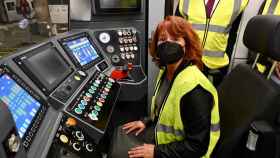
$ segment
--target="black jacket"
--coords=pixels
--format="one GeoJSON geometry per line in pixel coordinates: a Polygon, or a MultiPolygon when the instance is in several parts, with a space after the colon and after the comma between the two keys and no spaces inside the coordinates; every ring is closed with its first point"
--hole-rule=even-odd
{"type": "MultiPolygon", "coordinates": [[[[206,154],[208,148],[210,137],[211,115],[211,111],[213,103],[212,96],[211,94],[200,86],[197,86],[191,91],[182,97],[180,104],[180,108],[182,121],[184,126],[185,134],[185,139],[181,141],[171,143],[163,145],[157,145],[154,152],[155,158],[197,158],[201,157],[206,154]]],[[[189,64],[182,64],[175,73],[175,77],[176,76],[189,64]]],[[[147,125],[151,122],[146,120],[144,121],[147,125]]],[[[172,87],[172,81],[171,84],[172,87]]]]}

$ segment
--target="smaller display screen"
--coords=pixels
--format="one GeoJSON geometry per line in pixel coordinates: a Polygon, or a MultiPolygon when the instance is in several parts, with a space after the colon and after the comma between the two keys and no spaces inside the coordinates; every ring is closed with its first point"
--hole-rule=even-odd
{"type": "Polygon", "coordinates": [[[73,40],[67,41],[62,45],[66,45],[70,51],[71,55],[75,57],[75,58],[79,63],[82,67],[83,66],[92,62],[99,57],[96,50],[91,43],[87,37],[82,37],[73,40]]]}
{"type": "Polygon", "coordinates": [[[119,8],[117,9],[126,8],[124,9],[128,8],[126,9],[133,8],[137,8],[137,0],[102,0],[98,1],[100,2],[100,8],[104,9],[108,9],[119,8]]]}
{"type": "Polygon", "coordinates": [[[3,74],[0,78],[0,101],[7,105],[9,109],[16,124],[16,128],[19,134],[20,138],[22,138],[31,124],[33,120],[41,106],[42,105],[25,90],[14,81],[11,77],[6,74],[3,74]]]}

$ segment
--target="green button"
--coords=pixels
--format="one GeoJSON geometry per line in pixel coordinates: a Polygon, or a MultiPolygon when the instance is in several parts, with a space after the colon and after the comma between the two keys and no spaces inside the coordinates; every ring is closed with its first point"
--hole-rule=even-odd
{"type": "Polygon", "coordinates": [[[111,82],[107,82],[107,85],[112,86],[113,84],[111,82]]]}
{"type": "Polygon", "coordinates": [[[99,87],[99,84],[94,83],[93,85],[96,87],[99,87]]]}
{"type": "Polygon", "coordinates": [[[98,106],[94,106],[94,108],[96,111],[100,111],[102,109],[98,106]]]}
{"type": "Polygon", "coordinates": [[[79,108],[75,108],[75,110],[74,110],[76,114],[80,114],[78,115],[82,114],[82,110],[79,108]]]}
{"type": "Polygon", "coordinates": [[[94,86],[91,86],[91,89],[95,91],[96,90],[98,89],[94,86]]]}
{"type": "Polygon", "coordinates": [[[94,110],[92,112],[93,115],[98,116],[99,115],[98,111],[94,110]]]}
{"type": "Polygon", "coordinates": [[[91,89],[87,90],[90,91],[88,92],[92,94],[96,91],[92,89],[91,89]]]}
{"type": "Polygon", "coordinates": [[[88,117],[92,120],[94,121],[98,120],[98,117],[95,115],[91,113],[87,115],[89,116],[88,117]]]}
{"type": "Polygon", "coordinates": [[[88,93],[86,93],[86,96],[90,98],[92,97],[92,94],[88,93]]]}

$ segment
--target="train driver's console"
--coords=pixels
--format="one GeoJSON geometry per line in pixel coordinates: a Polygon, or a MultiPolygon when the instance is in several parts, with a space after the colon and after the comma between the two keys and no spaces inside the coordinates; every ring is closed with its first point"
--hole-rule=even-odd
{"type": "Polygon", "coordinates": [[[105,133],[116,102],[122,98],[129,97],[134,90],[138,88],[137,93],[145,93],[145,90],[141,91],[146,78],[141,66],[140,51],[138,36],[139,32],[133,28],[118,28],[106,30],[89,30],[67,34],[50,39],[42,43],[9,56],[0,60],[0,112],[6,109],[7,114],[0,117],[0,122],[3,122],[9,116],[12,121],[9,125],[1,124],[0,129],[1,140],[0,150],[1,158],[16,158],[19,152],[29,158],[37,157],[35,158],[80,157],[102,157],[98,151],[98,143],[105,133]],[[9,146],[9,140],[18,144],[18,148],[10,143],[9,146]],[[120,71],[125,76],[118,76],[120,71]],[[16,148],[21,150],[10,150],[16,148]]]}

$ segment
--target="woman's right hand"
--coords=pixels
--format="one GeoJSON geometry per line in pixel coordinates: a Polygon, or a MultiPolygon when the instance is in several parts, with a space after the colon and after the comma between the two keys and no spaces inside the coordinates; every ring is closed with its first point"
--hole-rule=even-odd
{"type": "Polygon", "coordinates": [[[132,121],[134,122],[130,122],[123,125],[122,129],[126,131],[126,134],[130,134],[129,133],[136,130],[135,136],[136,134],[136,136],[142,132],[146,127],[146,125],[141,121],[132,121]]]}

